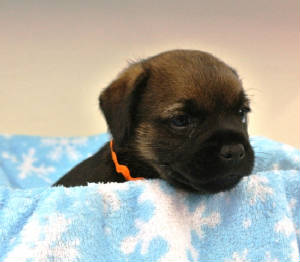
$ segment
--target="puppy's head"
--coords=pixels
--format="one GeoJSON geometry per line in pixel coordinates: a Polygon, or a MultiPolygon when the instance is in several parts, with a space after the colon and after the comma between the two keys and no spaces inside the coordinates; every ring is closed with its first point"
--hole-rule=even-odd
{"type": "Polygon", "coordinates": [[[126,146],[143,161],[155,169],[161,178],[165,179],[170,183],[201,192],[214,193],[230,189],[236,185],[242,177],[250,174],[252,170],[254,161],[254,154],[249,141],[247,130],[247,114],[250,110],[249,103],[236,71],[211,55],[205,52],[189,50],[175,50],[160,54],[130,66],[100,95],[100,104],[116,145],[120,147],[126,146]]]}

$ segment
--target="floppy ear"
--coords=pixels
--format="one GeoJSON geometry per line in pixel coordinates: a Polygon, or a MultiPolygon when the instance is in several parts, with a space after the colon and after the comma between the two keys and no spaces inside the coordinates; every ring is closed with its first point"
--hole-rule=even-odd
{"type": "Polygon", "coordinates": [[[129,138],[131,131],[133,127],[134,115],[140,95],[147,83],[148,78],[148,74],[144,69],[141,63],[132,65],[127,69],[102,92],[99,98],[100,107],[104,115],[115,144],[121,145],[129,138]]]}

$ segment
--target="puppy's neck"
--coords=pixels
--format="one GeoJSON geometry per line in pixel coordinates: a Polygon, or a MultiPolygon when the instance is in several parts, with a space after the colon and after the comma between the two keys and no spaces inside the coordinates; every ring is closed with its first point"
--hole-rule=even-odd
{"type": "Polygon", "coordinates": [[[113,140],[111,140],[110,143],[110,150],[112,159],[114,164],[115,170],[115,171],[123,176],[126,181],[130,181],[139,180],[145,179],[142,177],[132,177],[130,171],[126,165],[123,165],[119,163],[117,155],[115,151],[114,152],[113,144],[113,140]]]}
{"type": "Polygon", "coordinates": [[[149,165],[137,155],[133,149],[129,146],[115,146],[112,140],[110,143],[110,150],[111,158],[115,172],[119,175],[123,176],[125,180],[129,181],[130,180],[139,180],[145,178],[159,178],[159,175],[156,170],[149,165]]]}

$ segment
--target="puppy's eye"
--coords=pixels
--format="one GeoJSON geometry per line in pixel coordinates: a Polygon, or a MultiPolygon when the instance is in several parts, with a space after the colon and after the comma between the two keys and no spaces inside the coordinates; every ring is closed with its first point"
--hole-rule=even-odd
{"type": "Polygon", "coordinates": [[[183,115],[178,115],[171,118],[170,120],[171,126],[175,128],[180,129],[187,127],[190,123],[190,117],[187,115],[181,114],[183,115]]]}
{"type": "Polygon", "coordinates": [[[250,111],[250,108],[248,107],[243,107],[239,109],[238,114],[241,118],[242,123],[246,124],[247,122],[247,113],[251,112],[250,111]]]}

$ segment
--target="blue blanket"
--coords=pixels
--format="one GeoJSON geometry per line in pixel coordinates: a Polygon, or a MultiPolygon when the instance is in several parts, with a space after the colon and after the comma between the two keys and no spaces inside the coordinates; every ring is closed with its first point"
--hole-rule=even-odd
{"type": "Polygon", "coordinates": [[[292,147],[260,137],[251,138],[251,142],[256,152],[256,164],[252,175],[243,179],[239,185],[229,192],[206,196],[188,193],[174,188],[160,180],[149,180],[123,183],[91,184],[85,187],[66,188],[60,187],[54,188],[48,187],[74,165],[96,151],[109,138],[106,134],[87,137],[60,138],[25,136],[0,136],[0,261],[20,262],[25,261],[85,261],[181,261],[211,261],[266,262],[299,261],[300,225],[300,152],[292,147]]]}

